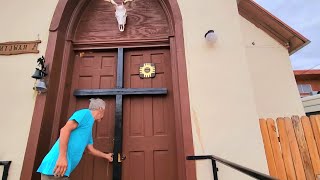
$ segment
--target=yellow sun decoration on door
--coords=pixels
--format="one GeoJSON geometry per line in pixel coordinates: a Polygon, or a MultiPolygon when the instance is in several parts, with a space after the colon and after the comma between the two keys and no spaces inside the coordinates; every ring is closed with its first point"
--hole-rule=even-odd
{"type": "Polygon", "coordinates": [[[144,64],[140,66],[139,70],[140,74],[139,73],[140,78],[154,78],[156,74],[156,68],[154,64],[155,63],[144,63],[144,64]]]}

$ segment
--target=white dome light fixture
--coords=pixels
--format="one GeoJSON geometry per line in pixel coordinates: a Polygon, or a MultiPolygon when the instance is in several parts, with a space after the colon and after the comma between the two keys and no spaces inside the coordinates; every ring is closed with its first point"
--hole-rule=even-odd
{"type": "Polygon", "coordinates": [[[207,42],[211,43],[215,43],[217,39],[217,36],[215,32],[213,31],[215,30],[208,30],[208,32],[204,35],[206,36],[204,36],[207,42]]]}

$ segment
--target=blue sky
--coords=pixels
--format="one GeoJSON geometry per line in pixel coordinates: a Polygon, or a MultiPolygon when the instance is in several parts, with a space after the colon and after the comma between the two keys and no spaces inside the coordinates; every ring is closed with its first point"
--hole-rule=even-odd
{"type": "Polygon", "coordinates": [[[311,43],[302,49],[290,56],[291,61],[294,69],[309,69],[313,68],[316,69],[320,69],[320,0],[258,0],[254,0],[259,4],[280,19],[297,31],[309,39],[311,43]]]}

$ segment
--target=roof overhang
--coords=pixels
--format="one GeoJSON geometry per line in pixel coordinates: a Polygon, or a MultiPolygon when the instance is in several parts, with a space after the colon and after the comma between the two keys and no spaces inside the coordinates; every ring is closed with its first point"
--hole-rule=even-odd
{"type": "Polygon", "coordinates": [[[311,42],[302,35],[283,22],[266,10],[252,0],[237,0],[238,6],[239,14],[265,32],[281,44],[286,48],[287,48],[290,55],[294,53],[305,46],[311,42]]]}
{"type": "Polygon", "coordinates": [[[296,80],[303,80],[316,79],[320,79],[320,69],[317,69],[313,70],[294,70],[294,73],[296,80]]]}

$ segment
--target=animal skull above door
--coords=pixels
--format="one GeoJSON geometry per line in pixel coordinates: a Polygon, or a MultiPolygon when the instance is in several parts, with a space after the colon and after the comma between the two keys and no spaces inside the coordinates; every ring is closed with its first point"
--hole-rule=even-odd
{"type": "Polygon", "coordinates": [[[117,20],[119,29],[122,33],[124,31],[126,22],[127,14],[125,6],[126,3],[129,2],[134,1],[132,0],[124,0],[120,5],[118,4],[113,0],[103,0],[110,3],[114,5],[115,7],[115,16],[117,20]]]}

